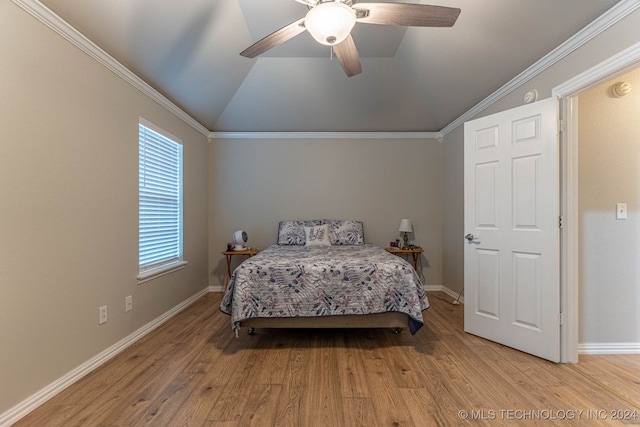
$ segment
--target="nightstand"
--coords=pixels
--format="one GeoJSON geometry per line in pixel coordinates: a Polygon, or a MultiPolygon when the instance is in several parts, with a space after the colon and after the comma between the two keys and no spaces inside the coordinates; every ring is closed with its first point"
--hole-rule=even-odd
{"type": "Polygon", "coordinates": [[[227,269],[227,274],[225,279],[225,283],[224,290],[226,291],[231,275],[231,261],[233,256],[240,255],[251,257],[257,254],[260,250],[253,248],[247,248],[249,249],[239,250],[224,251],[220,253],[225,255],[226,259],[227,269]]]}
{"type": "Polygon", "coordinates": [[[400,256],[403,255],[412,255],[413,259],[413,266],[416,271],[417,269],[417,265],[420,254],[424,252],[423,248],[418,247],[414,248],[406,249],[402,249],[396,248],[388,247],[384,249],[392,254],[400,256]]]}

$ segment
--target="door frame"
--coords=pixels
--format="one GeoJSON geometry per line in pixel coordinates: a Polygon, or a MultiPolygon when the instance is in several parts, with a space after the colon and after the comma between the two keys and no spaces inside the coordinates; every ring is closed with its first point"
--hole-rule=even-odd
{"type": "Polygon", "coordinates": [[[560,343],[561,363],[578,363],[579,327],[579,238],[578,171],[578,97],[579,93],[612,78],[636,68],[640,65],[640,42],[639,42],[552,89],[552,96],[559,98],[560,140],[560,205],[563,222],[560,239],[560,298],[561,310],[560,343]]]}

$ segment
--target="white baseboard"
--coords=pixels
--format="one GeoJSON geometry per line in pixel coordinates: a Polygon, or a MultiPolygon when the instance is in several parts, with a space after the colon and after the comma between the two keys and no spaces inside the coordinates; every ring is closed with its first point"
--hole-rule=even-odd
{"type": "MultiPolygon", "coordinates": [[[[640,342],[633,342],[629,343],[582,343],[578,344],[578,354],[600,354],[604,355],[609,354],[640,354],[640,342]]],[[[430,286],[425,286],[425,288],[428,292],[439,291],[443,292],[450,296],[454,299],[458,298],[459,291],[457,292],[443,286],[434,285],[430,286]]],[[[462,305],[464,302],[464,297],[461,297],[459,301],[462,305]]]]}
{"type": "Polygon", "coordinates": [[[102,365],[183,310],[211,290],[206,288],[179,304],[115,344],[111,346],[74,369],[68,373],[0,415],[0,427],[10,426],[24,417],[41,405],[100,366],[102,365]]]}
{"type": "MultiPolygon", "coordinates": [[[[182,311],[208,292],[223,292],[222,286],[209,286],[171,309],[89,360],[0,415],[0,426],[10,426],[65,389],[108,361],[140,339],[182,311]]],[[[640,343],[583,343],[578,346],[579,354],[640,354],[640,343]]],[[[460,293],[440,285],[425,286],[427,292],[442,291],[456,300],[460,293]]],[[[460,297],[459,303],[464,303],[464,298],[460,297]]]]}
{"type": "Polygon", "coordinates": [[[454,301],[459,298],[458,302],[461,304],[464,304],[464,294],[459,291],[454,291],[442,285],[427,285],[424,289],[428,292],[434,292],[438,291],[443,292],[452,297],[454,301]]]}
{"type": "Polygon", "coordinates": [[[639,341],[634,343],[580,343],[578,346],[578,353],[581,354],[640,354],[640,345],[639,341]]]}

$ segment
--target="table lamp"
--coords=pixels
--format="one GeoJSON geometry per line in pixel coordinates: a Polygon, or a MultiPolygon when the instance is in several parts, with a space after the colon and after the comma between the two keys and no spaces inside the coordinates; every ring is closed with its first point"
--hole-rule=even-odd
{"type": "Polygon", "coordinates": [[[408,233],[412,232],[413,228],[410,219],[402,219],[400,224],[399,229],[400,232],[404,232],[403,239],[403,248],[406,248],[408,245],[408,233]]]}

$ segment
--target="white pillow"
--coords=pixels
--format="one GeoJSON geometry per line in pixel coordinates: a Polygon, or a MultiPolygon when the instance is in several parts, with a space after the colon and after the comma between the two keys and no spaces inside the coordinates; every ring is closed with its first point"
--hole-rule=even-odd
{"type": "Polygon", "coordinates": [[[331,244],[329,237],[329,227],[327,223],[323,225],[316,226],[310,227],[304,227],[306,241],[305,246],[330,246],[331,244]]]}

